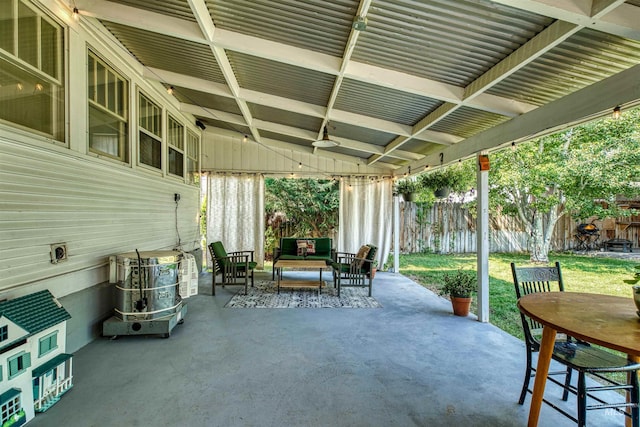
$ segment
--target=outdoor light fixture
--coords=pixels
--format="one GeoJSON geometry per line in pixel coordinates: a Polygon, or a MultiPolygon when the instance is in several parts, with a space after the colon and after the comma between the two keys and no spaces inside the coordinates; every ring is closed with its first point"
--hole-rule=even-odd
{"type": "Polygon", "coordinates": [[[248,141],[248,136],[245,134],[243,137],[242,142],[245,143],[248,141]]]}
{"type": "Polygon", "coordinates": [[[367,27],[367,18],[365,17],[360,16],[356,16],[353,21],[352,28],[357,31],[362,31],[366,29],[367,27]]]}
{"type": "Polygon", "coordinates": [[[312,143],[313,147],[324,148],[329,148],[334,147],[339,145],[339,143],[335,141],[330,140],[329,138],[327,126],[325,126],[323,131],[323,135],[322,139],[317,140],[312,143]]]}
{"type": "Polygon", "coordinates": [[[480,171],[489,171],[490,169],[490,165],[489,156],[487,155],[479,155],[478,158],[479,165],[480,171]]]}
{"type": "Polygon", "coordinates": [[[612,118],[616,120],[620,118],[621,112],[621,108],[618,104],[618,106],[614,107],[612,115],[612,118]]]}
{"type": "Polygon", "coordinates": [[[80,17],[79,15],[79,11],[77,7],[74,7],[73,10],[72,16],[75,21],[78,21],[80,17]]]}

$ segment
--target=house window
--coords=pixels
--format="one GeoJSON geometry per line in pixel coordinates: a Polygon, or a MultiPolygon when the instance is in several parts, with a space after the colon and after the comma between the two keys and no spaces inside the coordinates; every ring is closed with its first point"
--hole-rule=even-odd
{"type": "Polygon", "coordinates": [[[24,351],[20,353],[7,359],[8,371],[8,379],[11,379],[19,375],[31,366],[31,360],[30,353],[24,351]]]}
{"type": "Polygon", "coordinates": [[[0,342],[2,342],[8,339],[8,326],[6,325],[1,327],[0,328],[0,342]]]}
{"type": "Polygon", "coordinates": [[[3,403],[0,407],[1,414],[1,418],[0,422],[2,426],[8,421],[15,415],[19,413],[22,409],[20,401],[20,395],[18,392],[14,397],[3,403]]]}
{"type": "Polygon", "coordinates": [[[171,116],[168,116],[168,133],[167,137],[168,161],[168,172],[176,176],[184,177],[184,126],[171,116]]]}
{"type": "Polygon", "coordinates": [[[128,81],[119,73],[90,51],[88,55],[88,90],[89,112],[89,150],[94,153],[106,156],[124,162],[129,162],[128,131],[128,81]]]}
{"type": "Polygon", "coordinates": [[[39,357],[43,356],[58,347],[57,342],[57,336],[58,332],[56,331],[44,337],[39,340],[39,357]]]}
{"type": "Polygon", "coordinates": [[[162,142],[161,138],[162,120],[162,112],[160,107],[151,101],[143,94],[139,92],[139,106],[138,110],[139,118],[139,163],[147,165],[159,169],[162,167],[162,142]]]}
{"type": "Polygon", "coordinates": [[[187,165],[188,181],[190,184],[199,185],[200,183],[200,167],[199,163],[200,153],[200,142],[199,137],[194,133],[188,130],[187,135],[187,165]]]}
{"type": "Polygon", "coordinates": [[[20,0],[2,0],[0,4],[0,76],[1,91],[0,102],[0,121],[31,130],[58,141],[64,142],[64,117],[63,38],[64,34],[63,27],[49,18],[35,7],[20,0]]]}

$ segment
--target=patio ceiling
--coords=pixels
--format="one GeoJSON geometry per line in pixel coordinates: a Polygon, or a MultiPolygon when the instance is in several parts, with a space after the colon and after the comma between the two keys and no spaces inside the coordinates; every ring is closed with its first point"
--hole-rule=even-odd
{"type": "Polygon", "coordinates": [[[173,88],[182,110],[192,114],[209,127],[245,134],[262,145],[286,145],[293,149],[403,171],[450,162],[608,113],[615,105],[632,106],[640,100],[640,0],[575,0],[558,2],[547,0],[185,0],[75,0],[76,5],[84,16],[96,18],[143,66],[145,77],[173,88]],[[311,142],[322,137],[324,126],[340,145],[333,148],[313,148],[311,142]],[[366,30],[354,30],[354,21],[367,19],[366,30]]]}

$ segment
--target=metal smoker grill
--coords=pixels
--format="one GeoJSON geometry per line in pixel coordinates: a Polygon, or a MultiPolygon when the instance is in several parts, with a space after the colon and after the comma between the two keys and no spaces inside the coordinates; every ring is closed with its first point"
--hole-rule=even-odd
{"type": "Polygon", "coordinates": [[[590,250],[594,250],[598,248],[599,244],[599,240],[600,236],[599,229],[592,221],[591,223],[582,223],[577,226],[577,231],[575,236],[577,243],[576,249],[585,251],[590,250]]]}

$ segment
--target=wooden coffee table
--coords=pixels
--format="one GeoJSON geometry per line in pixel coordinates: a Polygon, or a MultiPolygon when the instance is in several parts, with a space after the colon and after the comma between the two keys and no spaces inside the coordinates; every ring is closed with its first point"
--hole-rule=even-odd
{"type": "Polygon", "coordinates": [[[320,295],[322,287],[326,285],[322,278],[322,273],[323,269],[327,268],[326,262],[321,260],[278,260],[273,267],[277,272],[277,292],[280,293],[280,288],[318,288],[318,295],[320,295]],[[310,280],[282,280],[282,272],[284,268],[305,270],[306,269],[318,269],[320,276],[318,281],[310,280]]]}

